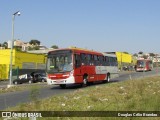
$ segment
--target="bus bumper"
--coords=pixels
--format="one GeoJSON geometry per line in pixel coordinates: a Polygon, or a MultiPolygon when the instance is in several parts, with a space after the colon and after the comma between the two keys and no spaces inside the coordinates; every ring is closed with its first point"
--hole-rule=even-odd
{"type": "Polygon", "coordinates": [[[73,76],[70,77],[66,79],[57,79],[53,80],[51,79],[47,79],[47,84],[50,85],[54,85],[67,84],[74,84],[75,82],[75,80],[73,76]]]}

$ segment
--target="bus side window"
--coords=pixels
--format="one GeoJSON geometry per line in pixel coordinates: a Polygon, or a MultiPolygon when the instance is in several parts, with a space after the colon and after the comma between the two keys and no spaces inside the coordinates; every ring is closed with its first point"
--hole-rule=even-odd
{"type": "Polygon", "coordinates": [[[110,57],[111,66],[117,66],[117,61],[116,57],[110,57]]]}
{"type": "Polygon", "coordinates": [[[92,55],[91,54],[87,54],[86,57],[87,65],[93,65],[91,63],[92,55]]]}
{"type": "Polygon", "coordinates": [[[112,57],[110,57],[110,66],[114,66],[114,58],[112,57]]]}
{"type": "Polygon", "coordinates": [[[81,63],[82,65],[86,65],[86,54],[82,53],[80,55],[81,63]]]}
{"type": "Polygon", "coordinates": [[[102,56],[102,65],[105,66],[105,58],[106,57],[102,56]]]}
{"type": "Polygon", "coordinates": [[[97,65],[100,66],[101,66],[101,56],[97,55],[97,65]]]}
{"type": "Polygon", "coordinates": [[[77,68],[81,66],[81,64],[80,55],[76,54],[74,55],[75,57],[75,67],[77,68]]]}
{"type": "Polygon", "coordinates": [[[94,55],[94,65],[98,65],[98,56],[96,55],[94,55]]]}
{"type": "Polygon", "coordinates": [[[101,65],[104,66],[104,56],[101,56],[101,65]]]}
{"type": "Polygon", "coordinates": [[[91,55],[91,63],[90,61],[91,65],[94,65],[94,55],[91,55]]]}
{"type": "Polygon", "coordinates": [[[117,58],[116,57],[114,58],[115,62],[115,66],[118,66],[117,58]]]}
{"type": "Polygon", "coordinates": [[[110,64],[109,57],[107,56],[104,58],[106,59],[105,63],[106,61],[106,66],[110,66],[110,64]]]}

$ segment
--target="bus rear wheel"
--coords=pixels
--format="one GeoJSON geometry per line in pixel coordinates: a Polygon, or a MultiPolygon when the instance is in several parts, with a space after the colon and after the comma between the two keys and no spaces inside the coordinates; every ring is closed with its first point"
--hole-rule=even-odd
{"type": "Polygon", "coordinates": [[[103,81],[103,83],[109,83],[110,81],[110,73],[108,73],[107,76],[106,80],[103,81]]]}
{"type": "Polygon", "coordinates": [[[107,78],[106,82],[109,83],[110,81],[110,76],[107,76],[107,78]]]}

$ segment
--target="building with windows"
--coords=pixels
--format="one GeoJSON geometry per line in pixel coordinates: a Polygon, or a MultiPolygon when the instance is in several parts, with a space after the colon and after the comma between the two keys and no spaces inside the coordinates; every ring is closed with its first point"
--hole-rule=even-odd
{"type": "Polygon", "coordinates": [[[156,67],[160,67],[160,55],[158,54],[156,54],[153,58],[153,65],[156,67]]]}

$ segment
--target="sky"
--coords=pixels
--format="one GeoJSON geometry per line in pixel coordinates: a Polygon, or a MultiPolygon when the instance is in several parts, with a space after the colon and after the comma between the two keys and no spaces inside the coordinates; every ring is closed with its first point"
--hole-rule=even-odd
{"type": "Polygon", "coordinates": [[[160,0],[0,0],[0,44],[12,39],[12,16],[15,12],[20,11],[22,15],[18,16],[15,16],[14,26],[14,39],[19,39],[25,42],[28,42],[33,39],[39,40],[42,43],[40,44],[50,48],[52,45],[56,45],[60,48],[65,48],[71,46],[90,49],[97,51],[104,52],[110,52],[119,51],[132,53],[132,54],[140,52],[140,51],[152,53],[160,53],[160,0]]]}

